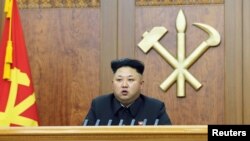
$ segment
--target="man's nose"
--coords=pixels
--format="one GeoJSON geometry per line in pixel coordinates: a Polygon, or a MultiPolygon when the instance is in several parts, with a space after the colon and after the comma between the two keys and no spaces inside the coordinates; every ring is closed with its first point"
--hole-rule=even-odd
{"type": "Polygon", "coordinates": [[[125,79],[123,82],[122,80],[122,87],[128,87],[128,83],[125,79]]]}

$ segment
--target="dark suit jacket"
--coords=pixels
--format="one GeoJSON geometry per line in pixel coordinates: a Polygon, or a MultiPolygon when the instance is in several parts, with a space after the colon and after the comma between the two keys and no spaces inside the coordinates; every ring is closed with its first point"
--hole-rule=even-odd
{"type": "Polygon", "coordinates": [[[146,125],[155,125],[155,123],[159,125],[170,125],[171,123],[170,119],[166,111],[164,103],[156,99],[152,98],[146,96],[141,94],[139,98],[131,105],[127,108],[122,106],[116,98],[115,98],[113,92],[112,94],[104,95],[98,97],[94,99],[93,99],[90,110],[84,120],[86,125],[95,125],[96,123],[99,125],[107,125],[111,122],[111,125],[119,125],[122,121],[122,125],[129,125],[133,124],[136,125],[140,125],[143,123],[146,125]]]}

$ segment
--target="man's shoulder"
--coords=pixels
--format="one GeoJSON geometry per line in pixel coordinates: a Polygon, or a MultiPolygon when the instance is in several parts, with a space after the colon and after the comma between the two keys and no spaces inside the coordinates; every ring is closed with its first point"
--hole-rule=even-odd
{"type": "Polygon", "coordinates": [[[147,103],[151,104],[155,104],[160,105],[164,103],[160,100],[152,97],[146,96],[142,94],[141,96],[145,103],[147,104],[147,103]]]}
{"type": "Polygon", "coordinates": [[[112,100],[114,97],[113,93],[108,93],[110,94],[106,94],[98,96],[93,99],[93,101],[98,102],[106,102],[112,100]]]}

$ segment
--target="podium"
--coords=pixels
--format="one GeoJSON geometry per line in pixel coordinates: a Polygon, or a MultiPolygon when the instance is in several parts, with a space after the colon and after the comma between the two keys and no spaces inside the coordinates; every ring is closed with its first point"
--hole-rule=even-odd
{"type": "Polygon", "coordinates": [[[50,126],[28,127],[0,127],[0,141],[56,141],[60,140],[67,141],[146,141],[203,141],[207,141],[207,134],[208,129],[207,125],[196,125],[192,126],[174,125],[170,125],[168,126],[50,126]]]}

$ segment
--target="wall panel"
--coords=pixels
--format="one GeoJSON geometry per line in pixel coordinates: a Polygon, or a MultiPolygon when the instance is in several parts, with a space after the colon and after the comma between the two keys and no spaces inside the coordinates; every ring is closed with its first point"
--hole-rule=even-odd
{"type": "Polygon", "coordinates": [[[49,9],[24,9],[20,10],[22,23],[31,67],[32,76],[34,82],[41,125],[80,125],[89,108],[91,99],[99,94],[100,80],[100,15],[99,8],[81,8],[77,9],[65,8],[53,8],[49,9]]]}
{"type": "Polygon", "coordinates": [[[100,90],[101,94],[111,93],[112,89],[112,84],[111,86],[113,76],[110,64],[111,60],[116,59],[118,55],[117,56],[118,48],[117,50],[118,42],[118,26],[117,22],[118,14],[118,9],[117,4],[118,6],[118,1],[108,0],[102,0],[101,3],[101,45],[100,56],[101,60],[100,65],[100,78],[101,76],[100,85],[100,90]]]}
{"type": "Polygon", "coordinates": [[[250,31],[249,27],[250,23],[250,1],[248,0],[243,0],[243,115],[243,123],[246,124],[250,124],[250,108],[249,110],[250,104],[249,102],[250,98],[250,94],[249,96],[250,88],[250,71],[249,73],[250,67],[250,62],[249,64],[250,56],[250,35],[250,31]]]}
{"type": "Polygon", "coordinates": [[[242,98],[243,92],[242,88],[243,84],[242,79],[243,81],[242,70],[243,66],[242,61],[242,40],[243,36],[242,33],[243,29],[242,28],[242,0],[237,1],[233,0],[226,0],[225,3],[225,123],[230,124],[241,124],[243,115],[242,111],[243,105],[243,100],[242,98]]]}
{"type": "Polygon", "coordinates": [[[124,1],[120,0],[118,3],[118,56],[119,58],[128,57],[134,58],[135,56],[135,32],[134,34],[135,28],[135,1],[133,0],[128,0],[124,1]]]}

